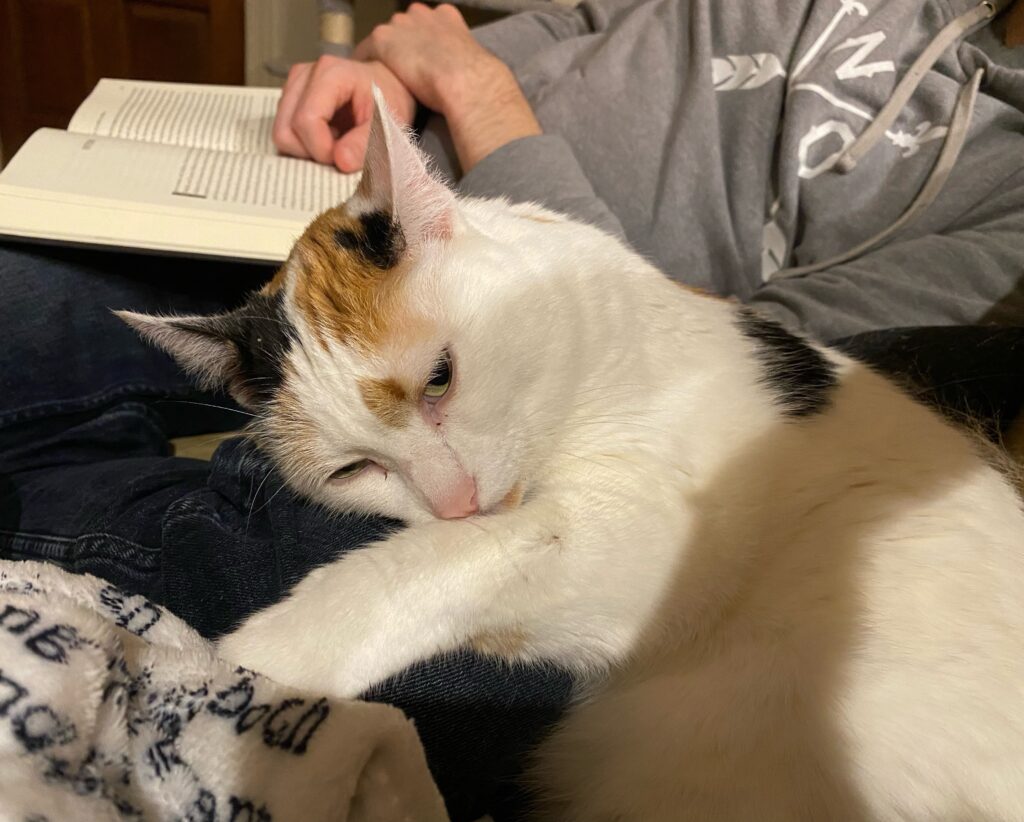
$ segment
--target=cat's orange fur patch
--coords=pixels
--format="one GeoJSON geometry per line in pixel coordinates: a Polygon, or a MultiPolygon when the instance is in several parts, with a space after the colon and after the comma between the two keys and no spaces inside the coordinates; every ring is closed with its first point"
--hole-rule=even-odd
{"type": "Polygon", "coordinates": [[[391,427],[400,427],[406,424],[414,407],[409,394],[397,381],[390,379],[361,378],[357,382],[360,393],[367,408],[385,424],[391,427]]]}
{"type": "Polygon", "coordinates": [[[510,212],[518,217],[540,223],[549,224],[561,223],[565,222],[565,218],[555,214],[543,214],[537,213],[536,206],[526,203],[516,203],[508,206],[510,212]]]}
{"type": "Polygon", "coordinates": [[[269,296],[276,294],[284,288],[286,277],[286,266],[281,266],[275,273],[273,277],[262,287],[261,291],[269,296]]]}
{"type": "Polygon", "coordinates": [[[339,231],[358,237],[363,233],[363,224],[339,206],[323,213],[312,222],[297,243],[295,249],[300,268],[295,289],[295,303],[320,343],[326,348],[329,336],[342,343],[365,351],[375,350],[390,328],[399,325],[397,287],[400,280],[400,266],[383,270],[357,253],[340,247],[336,238],[339,231]]]}
{"type": "Polygon", "coordinates": [[[293,389],[294,377],[289,372],[282,381],[282,385],[274,399],[273,412],[262,416],[254,429],[254,433],[262,448],[268,452],[291,480],[301,487],[309,484],[309,480],[324,470],[320,448],[320,436],[315,422],[305,411],[293,389]]]}
{"type": "Polygon", "coordinates": [[[528,637],[522,630],[509,628],[480,634],[470,639],[470,646],[479,653],[498,656],[511,660],[516,659],[526,647],[528,637]]]}
{"type": "Polygon", "coordinates": [[[722,296],[711,292],[699,287],[686,284],[678,281],[672,280],[675,285],[697,296],[717,300],[723,302],[737,302],[734,298],[722,296]]]}
{"type": "Polygon", "coordinates": [[[508,510],[516,509],[522,502],[524,491],[522,483],[517,482],[501,500],[501,505],[508,510]]]}

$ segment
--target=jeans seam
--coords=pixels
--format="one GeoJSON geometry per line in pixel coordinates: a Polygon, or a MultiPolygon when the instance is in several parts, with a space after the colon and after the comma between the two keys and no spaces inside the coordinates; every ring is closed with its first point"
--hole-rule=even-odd
{"type": "MultiPolygon", "coordinates": [[[[173,396],[172,392],[158,388],[152,384],[143,382],[129,382],[81,397],[44,401],[31,404],[0,415],[0,427],[31,421],[49,413],[61,415],[100,407],[124,395],[135,393],[146,393],[156,396],[173,396]]],[[[188,393],[183,389],[181,393],[188,393]]]]}
{"type": "Polygon", "coordinates": [[[132,540],[116,535],[103,532],[88,532],[75,537],[69,537],[35,532],[0,529],[0,537],[8,537],[6,541],[23,540],[51,545],[55,544],[68,545],[73,545],[85,540],[96,540],[100,539],[139,550],[144,553],[158,555],[161,549],[147,546],[132,540]]]}
{"type": "MultiPolygon", "coordinates": [[[[8,555],[0,558],[15,561],[21,560],[42,561],[62,567],[74,566],[91,561],[98,560],[113,564],[122,569],[144,574],[151,574],[161,569],[160,562],[141,562],[125,557],[112,557],[102,551],[87,553],[76,553],[70,556],[40,549],[53,544],[38,542],[7,547],[8,555]]],[[[88,573],[84,571],[75,571],[75,573],[88,573]]]]}

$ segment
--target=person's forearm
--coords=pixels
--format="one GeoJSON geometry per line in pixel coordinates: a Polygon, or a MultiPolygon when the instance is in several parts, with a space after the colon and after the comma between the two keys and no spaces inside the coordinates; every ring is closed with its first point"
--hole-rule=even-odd
{"type": "Polygon", "coordinates": [[[442,95],[442,113],[447,120],[454,145],[462,169],[465,174],[485,157],[504,145],[518,139],[541,134],[542,129],[510,70],[502,65],[496,65],[493,74],[485,83],[475,82],[471,84],[452,83],[442,95]]]}

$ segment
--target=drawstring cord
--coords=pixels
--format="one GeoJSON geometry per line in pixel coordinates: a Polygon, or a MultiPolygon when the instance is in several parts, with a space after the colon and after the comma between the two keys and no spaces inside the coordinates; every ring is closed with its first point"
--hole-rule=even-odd
{"type": "Polygon", "coordinates": [[[965,141],[969,128],[971,115],[984,70],[978,69],[958,97],[949,129],[938,158],[928,179],[912,203],[898,219],[881,232],[862,243],[836,256],[808,265],[778,271],[772,276],[772,280],[808,274],[846,262],[865,253],[897,232],[935,200],[951,173],[965,141]]]}
{"type": "Polygon", "coordinates": [[[941,30],[924,51],[920,54],[894,89],[891,96],[872,122],[849,147],[834,166],[840,173],[848,173],[856,167],[858,161],[869,152],[895,121],[925,76],[946,49],[979,23],[992,17],[997,11],[996,3],[986,0],[976,7],[954,19],[941,30]]]}
{"type": "MultiPolygon", "coordinates": [[[[881,232],[841,254],[812,264],[776,271],[771,280],[808,274],[846,262],[865,253],[900,230],[936,199],[951,173],[965,143],[984,70],[978,68],[958,96],[939,155],[926,182],[905,212],[893,223],[881,232]]],[[[948,23],[917,58],[896,86],[892,95],[873,121],[848,148],[836,163],[835,168],[841,173],[849,173],[890,128],[924,77],[946,49],[979,23],[990,19],[1012,0],[985,0],[977,6],[948,23]]]]}

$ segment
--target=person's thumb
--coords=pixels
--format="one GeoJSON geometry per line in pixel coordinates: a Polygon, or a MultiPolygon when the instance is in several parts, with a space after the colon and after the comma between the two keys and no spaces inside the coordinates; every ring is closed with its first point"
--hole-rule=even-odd
{"type": "Polygon", "coordinates": [[[371,122],[367,121],[352,128],[336,141],[333,151],[334,162],[337,168],[344,172],[355,172],[362,168],[366,150],[371,122]]]}

